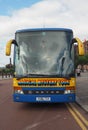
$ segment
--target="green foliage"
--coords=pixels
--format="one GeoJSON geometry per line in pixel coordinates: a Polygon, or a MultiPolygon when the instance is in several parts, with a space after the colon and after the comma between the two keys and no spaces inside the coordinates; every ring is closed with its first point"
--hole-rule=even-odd
{"type": "Polygon", "coordinates": [[[0,68],[0,74],[9,74],[13,75],[14,71],[14,67],[12,66],[11,68],[3,67],[5,68],[0,68]]]}
{"type": "Polygon", "coordinates": [[[88,54],[87,54],[83,56],[76,56],[76,62],[75,63],[76,67],[80,64],[81,65],[88,64],[88,54]]]}

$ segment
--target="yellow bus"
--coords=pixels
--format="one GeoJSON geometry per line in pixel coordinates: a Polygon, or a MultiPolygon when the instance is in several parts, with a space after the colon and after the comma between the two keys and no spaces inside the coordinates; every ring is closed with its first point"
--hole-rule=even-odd
{"type": "Polygon", "coordinates": [[[14,65],[15,67],[13,81],[13,100],[16,102],[73,102],[75,101],[76,91],[75,68],[75,62],[74,43],[77,42],[78,44],[78,51],[79,55],[84,55],[84,48],[83,44],[79,38],[73,38],[73,32],[71,29],[63,28],[35,28],[31,29],[27,29],[21,30],[16,31],[15,35],[15,39],[10,40],[6,45],[6,55],[9,56],[11,51],[11,45],[14,44],[14,65]]]}

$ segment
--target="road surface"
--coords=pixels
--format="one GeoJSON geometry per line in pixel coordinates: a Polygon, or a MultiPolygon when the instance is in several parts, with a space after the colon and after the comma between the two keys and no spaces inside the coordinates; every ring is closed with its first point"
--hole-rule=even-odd
{"type": "Polygon", "coordinates": [[[79,106],[75,103],[71,104],[65,104],[61,103],[55,104],[40,104],[22,103],[14,103],[12,99],[12,95],[13,91],[12,86],[12,80],[10,79],[6,79],[4,80],[0,80],[0,130],[88,130],[88,113],[86,112],[79,106]],[[79,114],[76,113],[78,112],[79,114]],[[84,120],[81,119],[83,118],[84,120]],[[81,114],[81,118],[80,116],[81,114]]]}

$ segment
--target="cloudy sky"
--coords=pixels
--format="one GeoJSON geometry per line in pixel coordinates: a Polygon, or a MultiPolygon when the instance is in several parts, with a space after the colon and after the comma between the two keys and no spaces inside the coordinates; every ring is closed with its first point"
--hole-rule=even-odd
{"type": "MultiPolygon", "coordinates": [[[[6,0],[0,0],[0,66],[4,66],[4,65],[9,63],[9,58],[11,57],[6,57],[5,54],[5,46],[7,41],[13,38],[14,38],[14,34],[16,31],[17,30],[26,28],[30,28],[53,27],[51,28],[60,27],[70,28],[72,29],[74,33],[74,37],[78,37],[83,41],[84,39],[88,39],[88,27],[87,29],[88,23],[88,0],[47,0],[6,0]]],[[[11,56],[12,58],[12,55],[11,56]]]]}

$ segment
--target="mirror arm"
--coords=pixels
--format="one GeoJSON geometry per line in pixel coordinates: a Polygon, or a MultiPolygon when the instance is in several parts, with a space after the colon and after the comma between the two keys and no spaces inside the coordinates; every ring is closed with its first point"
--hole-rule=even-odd
{"type": "Polygon", "coordinates": [[[17,46],[18,46],[18,45],[14,39],[13,39],[9,41],[8,41],[6,45],[6,55],[9,56],[10,56],[11,50],[11,45],[14,44],[17,46]]]}
{"type": "Polygon", "coordinates": [[[79,38],[75,37],[77,38],[73,38],[72,40],[72,44],[77,42],[78,44],[79,55],[84,55],[84,46],[82,42],[79,38]]]}

